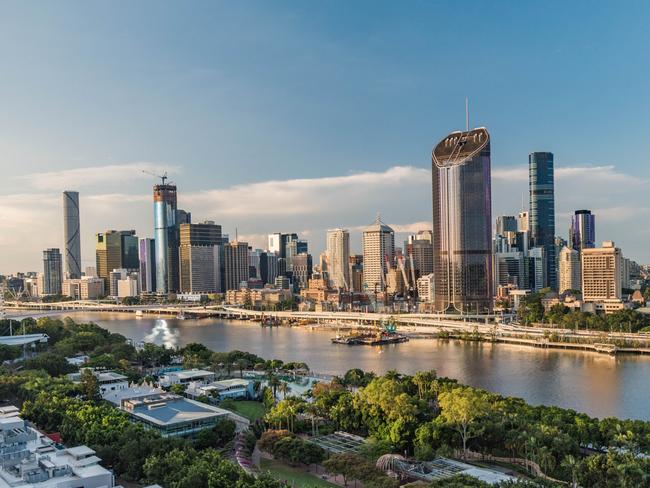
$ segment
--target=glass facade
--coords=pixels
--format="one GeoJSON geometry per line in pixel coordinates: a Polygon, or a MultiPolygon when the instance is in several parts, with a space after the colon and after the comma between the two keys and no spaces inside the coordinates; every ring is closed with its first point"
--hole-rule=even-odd
{"type": "Polygon", "coordinates": [[[531,247],[543,247],[546,261],[546,281],[544,285],[556,290],[557,284],[555,238],[554,174],[554,161],[553,154],[549,152],[534,152],[529,155],[530,230],[531,247]]]}
{"type": "Polygon", "coordinates": [[[81,262],[80,239],[79,206],[79,193],[74,191],[63,191],[64,228],[65,252],[65,277],[72,279],[77,279],[81,277],[81,262]]]}
{"type": "Polygon", "coordinates": [[[585,248],[595,248],[595,217],[590,210],[576,210],[572,218],[569,237],[571,246],[573,249],[579,252],[585,248]]]}
{"type": "Polygon", "coordinates": [[[491,170],[489,134],[486,129],[480,128],[465,132],[452,132],[435,147],[432,154],[433,226],[433,252],[435,283],[434,306],[436,311],[457,311],[465,313],[483,313],[491,310],[493,293],[491,228],[491,170]]]}
{"type": "MultiPolygon", "coordinates": [[[[156,293],[167,293],[172,290],[173,282],[169,279],[173,277],[171,271],[170,262],[171,252],[178,251],[178,241],[176,237],[176,208],[177,204],[176,185],[154,185],[154,229],[156,272],[156,293]]],[[[178,263],[178,258],[174,261],[178,263]]]]}

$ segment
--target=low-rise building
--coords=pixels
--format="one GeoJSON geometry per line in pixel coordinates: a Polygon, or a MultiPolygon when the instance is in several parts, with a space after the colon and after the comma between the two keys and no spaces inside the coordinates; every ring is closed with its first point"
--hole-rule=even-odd
{"type": "Polygon", "coordinates": [[[103,297],[105,293],[104,286],[104,280],[100,278],[85,276],[79,279],[67,279],[63,281],[62,292],[65,295],[77,300],[95,300],[103,297]]]}
{"type": "MultiPolygon", "coordinates": [[[[99,384],[100,395],[103,397],[110,392],[127,389],[129,385],[127,376],[111,371],[94,370],[91,368],[86,368],[90,370],[97,379],[99,384]]],[[[75,383],[79,383],[81,380],[81,372],[68,374],[68,378],[75,383]]]]}
{"type": "Polygon", "coordinates": [[[219,408],[170,393],[158,393],[154,394],[121,399],[121,409],[128,413],[132,420],[141,424],[146,428],[155,429],[162,437],[169,437],[192,436],[201,430],[214,427],[220,420],[229,416],[229,412],[219,408]]]}
{"type": "Polygon", "coordinates": [[[211,382],[207,384],[199,383],[190,383],[185,393],[194,398],[204,396],[214,398],[220,401],[226,399],[250,399],[254,398],[253,381],[244,379],[235,378],[211,382]]]}
{"type": "Polygon", "coordinates": [[[206,384],[215,380],[215,373],[210,371],[195,369],[188,369],[190,370],[185,370],[169,372],[161,376],[159,380],[160,387],[169,387],[175,384],[187,385],[193,382],[202,384],[206,384]]]}
{"type": "Polygon", "coordinates": [[[0,488],[110,488],[115,486],[113,474],[99,464],[101,460],[95,455],[95,451],[86,446],[80,446],[62,449],[57,447],[53,441],[39,432],[18,416],[18,409],[12,406],[0,408],[0,488]]]}

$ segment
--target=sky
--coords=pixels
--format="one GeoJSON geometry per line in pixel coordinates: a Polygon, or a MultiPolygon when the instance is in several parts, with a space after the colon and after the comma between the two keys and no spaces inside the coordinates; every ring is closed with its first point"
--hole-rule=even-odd
{"type": "Polygon", "coordinates": [[[135,229],[142,238],[153,236],[152,186],[157,179],[141,171],[167,172],[178,187],[179,207],[192,212],[194,221],[212,220],[223,225],[224,232],[263,248],[268,232],[299,232],[316,256],[324,249],[326,228],[343,227],[351,229],[353,251],[360,251],[359,231],[377,215],[396,229],[398,243],[409,232],[431,227],[431,149],[445,134],[465,127],[465,96],[470,98],[470,126],[486,126],[491,134],[493,216],[516,213],[528,205],[527,158],[531,151],[551,151],[556,155],[556,234],[566,237],[572,210],[588,208],[596,214],[596,240],[614,240],[628,258],[650,263],[647,190],[650,177],[650,36],[647,26],[650,3],[643,1],[610,2],[418,1],[401,2],[361,1],[127,2],[71,1],[47,2],[0,0],[0,274],[42,269],[42,249],[63,246],[62,190],[80,191],[83,266],[94,265],[94,234],[109,229],[135,229]]]}

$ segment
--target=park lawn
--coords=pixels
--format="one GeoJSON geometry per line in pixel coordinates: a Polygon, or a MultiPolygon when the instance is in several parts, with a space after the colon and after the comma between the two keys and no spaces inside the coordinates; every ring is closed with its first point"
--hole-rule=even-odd
{"type": "Polygon", "coordinates": [[[339,488],[338,485],[333,484],[323,480],[318,477],[281,463],[276,460],[262,459],[261,462],[261,470],[264,472],[269,471],[273,478],[280,480],[288,481],[291,487],[295,484],[296,488],[305,487],[305,486],[319,488],[339,488]]]}
{"type": "Polygon", "coordinates": [[[228,402],[227,408],[244,417],[248,418],[252,423],[265,415],[266,411],[265,407],[262,403],[254,401],[243,400],[239,401],[228,402]]]}

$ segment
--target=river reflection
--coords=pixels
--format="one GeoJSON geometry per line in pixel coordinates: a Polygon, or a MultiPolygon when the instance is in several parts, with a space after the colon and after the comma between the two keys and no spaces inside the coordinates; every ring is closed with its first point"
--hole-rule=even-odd
{"type": "Polygon", "coordinates": [[[412,340],[407,343],[378,347],[359,347],[330,344],[334,332],[299,327],[263,328],[251,322],[213,320],[137,319],[131,314],[71,314],[76,321],[93,321],[110,330],[137,341],[146,341],[173,347],[199,341],[214,350],[223,351],[237,349],[251,352],[266,358],[277,358],[286,361],[304,361],[316,372],[339,374],[356,367],[381,374],[392,369],[411,374],[419,370],[435,369],[439,375],[457,379],[461,382],[503,394],[521,397],[534,404],[556,405],[576,409],[597,417],[612,416],[650,420],[650,357],[634,356],[609,357],[593,353],[537,349],[520,346],[423,339],[412,340]]]}

